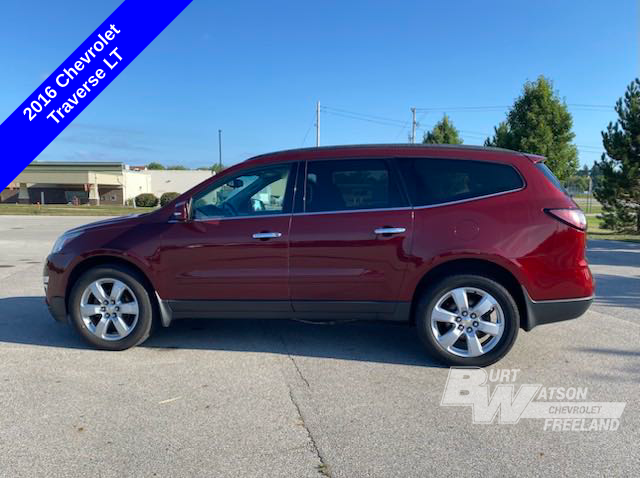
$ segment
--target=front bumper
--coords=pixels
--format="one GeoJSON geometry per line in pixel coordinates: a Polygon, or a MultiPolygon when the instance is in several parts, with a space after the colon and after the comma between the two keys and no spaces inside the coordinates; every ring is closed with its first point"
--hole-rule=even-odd
{"type": "Polygon", "coordinates": [[[66,303],[64,297],[52,297],[47,299],[47,305],[50,313],[56,321],[66,323],[68,322],[68,316],[67,312],[66,303]]]}
{"type": "Polygon", "coordinates": [[[64,282],[60,280],[65,268],[57,266],[56,261],[59,257],[52,254],[47,257],[43,272],[43,281],[45,296],[45,301],[48,307],[50,313],[56,321],[68,323],[68,313],[66,305],[66,301],[64,296],[64,282]]]}
{"type": "Polygon", "coordinates": [[[593,302],[593,296],[581,298],[556,300],[535,301],[531,299],[526,290],[523,290],[526,304],[527,316],[523,324],[523,329],[529,331],[539,325],[574,319],[579,317],[585,313],[593,302]]]}

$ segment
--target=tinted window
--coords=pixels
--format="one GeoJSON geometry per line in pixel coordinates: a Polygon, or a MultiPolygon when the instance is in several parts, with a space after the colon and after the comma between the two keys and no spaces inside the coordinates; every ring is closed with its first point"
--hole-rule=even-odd
{"type": "Polygon", "coordinates": [[[305,211],[311,212],[372,209],[404,206],[397,184],[384,160],[333,160],[331,161],[308,161],[307,171],[305,211]]]}
{"type": "Polygon", "coordinates": [[[417,206],[438,204],[478,197],[521,188],[524,184],[519,174],[511,166],[489,162],[465,160],[429,159],[399,159],[398,163],[409,192],[413,204],[417,206]]]}
{"type": "Polygon", "coordinates": [[[536,166],[554,186],[559,190],[563,192],[568,195],[568,193],[565,189],[560,181],[556,177],[546,164],[540,162],[535,164],[536,166]]]}
{"type": "Polygon", "coordinates": [[[289,201],[286,197],[288,180],[290,176],[291,165],[279,165],[277,166],[244,172],[225,179],[223,183],[217,182],[210,188],[196,195],[193,200],[194,219],[205,219],[219,217],[230,217],[264,215],[281,213],[290,211],[289,201]]]}

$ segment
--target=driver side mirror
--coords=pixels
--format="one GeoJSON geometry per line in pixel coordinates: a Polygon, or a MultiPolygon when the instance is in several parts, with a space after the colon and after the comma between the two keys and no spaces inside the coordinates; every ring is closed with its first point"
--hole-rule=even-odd
{"type": "Polygon", "coordinates": [[[176,203],[174,211],[171,218],[171,222],[188,222],[190,218],[190,201],[180,201],[182,202],[176,203]]]}

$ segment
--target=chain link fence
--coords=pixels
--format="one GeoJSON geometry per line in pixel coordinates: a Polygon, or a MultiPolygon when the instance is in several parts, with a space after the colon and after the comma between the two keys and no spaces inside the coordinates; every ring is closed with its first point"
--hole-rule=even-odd
{"type": "Polygon", "coordinates": [[[565,189],[572,197],[586,214],[593,214],[601,212],[601,205],[595,198],[593,194],[593,182],[590,176],[575,176],[561,182],[565,189]]]}

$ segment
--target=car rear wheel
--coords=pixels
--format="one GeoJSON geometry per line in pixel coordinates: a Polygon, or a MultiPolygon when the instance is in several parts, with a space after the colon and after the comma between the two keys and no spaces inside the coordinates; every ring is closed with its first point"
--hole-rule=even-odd
{"type": "Polygon", "coordinates": [[[146,340],[150,334],[153,321],[153,304],[149,293],[142,281],[134,271],[118,266],[100,266],[85,272],[74,284],[69,299],[69,307],[72,323],[86,341],[98,348],[106,350],[124,350],[139,344],[146,340]]]}
{"type": "Polygon", "coordinates": [[[509,351],[516,339],[519,326],[519,315],[517,306],[511,294],[500,284],[487,277],[475,275],[455,275],[443,279],[426,290],[420,298],[416,311],[416,323],[420,337],[431,354],[450,365],[467,366],[487,366],[499,360],[509,351]]]}

